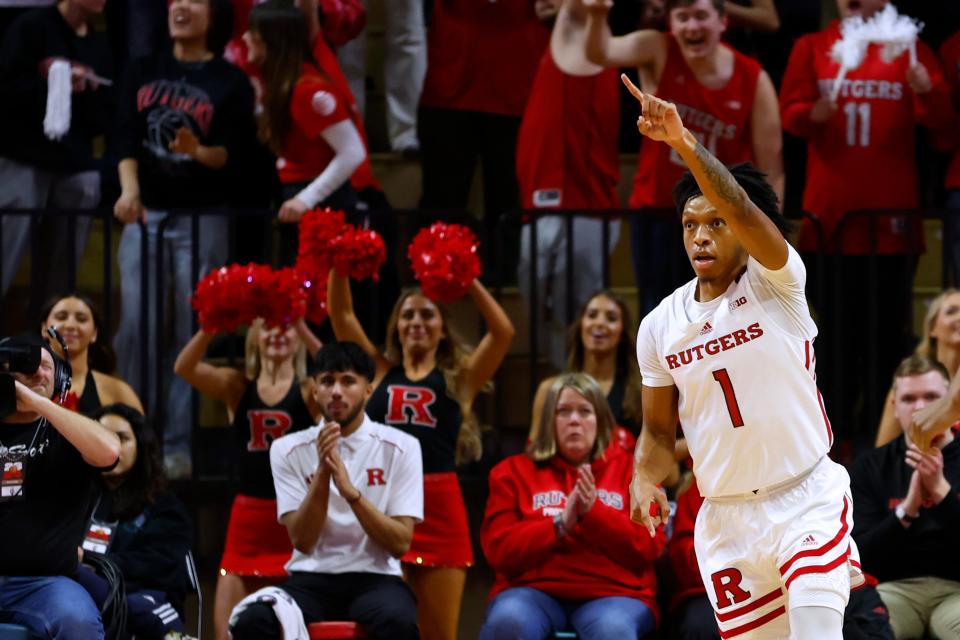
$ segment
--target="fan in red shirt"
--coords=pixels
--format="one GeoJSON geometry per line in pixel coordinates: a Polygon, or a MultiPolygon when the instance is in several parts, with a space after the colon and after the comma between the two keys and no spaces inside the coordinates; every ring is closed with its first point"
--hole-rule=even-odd
{"type": "Polygon", "coordinates": [[[433,3],[432,21],[428,33],[427,70],[420,102],[418,130],[421,150],[423,191],[421,206],[426,209],[465,209],[478,160],[482,163],[485,240],[492,238],[499,215],[518,206],[518,197],[515,162],[518,129],[540,58],[550,34],[535,11],[536,0],[444,0],[433,3]]]}
{"type": "Polygon", "coordinates": [[[640,638],[653,631],[657,620],[655,563],[666,543],[662,528],[653,539],[645,534],[642,526],[630,520],[628,487],[633,467],[632,455],[612,441],[614,418],[598,385],[588,374],[569,374],[558,377],[547,393],[541,427],[525,453],[508,457],[490,472],[490,493],[480,537],[484,552],[496,575],[480,640],[505,637],[552,637],[555,632],[573,629],[583,638],[640,638]]]}
{"type": "MultiPolygon", "coordinates": [[[[350,183],[350,177],[366,158],[366,149],[362,138],[349,113],[347,101],[337,86],[312,60],[307,23],[300,11],[281,0],[269,0],[251,9],[249,29],[244,35],[248,51],[248,61],[258,66],[264,79],[263,112],[261,119],[261,135],[277,155],[277,170],[282,184],[284,201],[278,215],[280,222],[296,223],[306,211],[320,205],[348,211],[355,207],[358,198],[350,183]]],[[[285,235],[285,254],[295,254],[295,232],[285,235]]]]}
{"type": "MultiPolygon", "coordinates": [[[[582,0],[564,0],[559,8],[548,47],[541,60],[520,127],[516,155],[517,173],[523,209],[548,209],[581,210],[618,208],[617,184],[619,177],[617,142],[620,114],[620,88],[617,69],[604,69],[585,60],[586,13],[582,0]]],[[[537,219],[536,252],[531,252],[531,224],[523,224],[517,282],[523,295],[529,301],[531,286],[537,289],[547,354],[554,366],[562,370],[565,360],[568,299],[574,308],[583,305],[603,280],[603,262],[618,240],[621,221],[612,219],[608,225],[605,250],[598,251],[604,240],[603,220],[585,216],[574,217],[571,224],[573,275],[571,293],[567,289],[567,224],[566,216],[545,216],[537,219]],[[537,282],[530,281],[531,262],[537,260],[537,282]]]]}
{"type": "MultiPolygon", "coordinates": [[[[781,201],[784,184],[780,122],[776,94],[772,81],[755,60],[742,55],[720,41],[727,24],[723,0],[669,0],[666,5],[671,33],[643,30],[612,38],[606,19],[613,0],[583,0],[591,12],[588,22],[587,58],[605,67],[637,67],[643,91],[676,104],[686,126],[699,138],[706,148],[727,165],[751,160],[766,176],[781,201]]],[[[641,316],[646,314],[689,277],[689,268],[677,242],[671,191],[685,170],[682,161],[666,145],[642,144],[629,205],[638,209],[670,209],[665,216],[645,215],[631,224],[636,280],[641,290],[641,316]]]]}
{"type": "MultiPolygon", "coordinates": [[[[825,400],[839,432],[856,424],[875,424],[892,372],[911,344],[911,295],[916,254],[922,250],[922,230],[919,220],[912,226],[905,217],[883,216],[875,219],[876,271],[871,274],[871,231],[866,217],[854,218],[842,228],[837,227],[844,215],[853,210],[902,208],[911,209],[918,207],[915,155],[915,125],[938,129],[952,119],[949,91],[932,50],[921,42],[917,42],[917,66],[911,67],[907,53],[886,64],[881,58],[881,46],[871,44],[860,67],[846,73],[835,104],[829,97],[840,66],[829,53],[840,36],[840,22],[833,22],[825,30],[802,37],[795,45],[781,85],[781,110],[785,130],[807,140],[808,158],[803,208],[821,220],[827,247],[820,247],[815,231],[808,222],[801,231],[800,249],[809,252],[825,249],[837,255],[839,271],[832,267],[825,279],[844,293],[846,309],[858,309],[876,318],[876,336],[866,329],[863,313],[848,313],[836,319],[832,288],[819,292],[818,262],[808,257],[808,292],[818,307],[820,326],[825,327],[818,342],[820,363],[825,400]],[[857,394],[864,394],[866,417],[853,414],[857,394]],[[878,307],[870,307],[869,292],[884,287],[878,307]],[[841,393],[836,386],[841,380],[845,386],[841,393]],[[850,375],[866,371],[868,375],[850,375]]],[[[837,0],[841,16],[868,18],[887,4],[887,0],[837,0]]]]}
{"type": "MultiPolygon", "coordinates": [[[[951,88],[955,115],[955,119],[947,128],[943,136],[938,136],[952,151],[952,155],[945,179],[945,186],[948,191],[947,207],[955,212],[960,211],[960,32],[956,32],[941,45],[939,52],[946,80],[951,88]]],[[[952,230],[954,235],[953,239],[948,239],[952,252],[951,256],[955,277],[960,274],[960,230],[957,213],[954,213],[952,230]]]]}

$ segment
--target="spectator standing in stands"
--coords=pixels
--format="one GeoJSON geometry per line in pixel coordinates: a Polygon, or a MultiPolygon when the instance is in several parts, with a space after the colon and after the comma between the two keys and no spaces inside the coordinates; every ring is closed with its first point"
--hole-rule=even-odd
{"type": "Polygon", "coordinates": [[[516,161],[522,208],[580,210],[560,216],[539,217],[536,222],[536,247],[531,246],[533,225],[524,223],[521,236],[518,284],[525,299],[529,301],[532,287],[537,293],[541,331],[549,360],[558,369],[564,366],[568,317],[604,279],[604,262],[619,238],[620,220],[609,220],[604,247],[604,220],[588,216],[588,209],[618,209],[617,183],[619,178],[618,139],[620,88],[617,69],[605,69],[586,60],[584,49],[588,13],[581,0],[563,0],[557,13],[549,43],[535,77],[518,135],[516,161]],[[573,265],[566,265],[568,242],[572,244],[573,265]],[[537,282],[531,282],[531,262],[536,261],[537,282]],[[572,269],[572,291],[568,291],[568,269],[572,269]],[[568,216],[573,216],[568,239],[568,216]]]}
{"type": "MultiPolygon", "coordinates": [[[[3,34],[0,49],[0,122],[5,123],[0,134],[0,208],[42,209],[47,208],[94,209],[100,202],[100,177],[94,154],[94,140],[107,132],[115,106],[114,89],[103,83],[115,81],[113,61],[106,35],[96,30],[90,22],[103,12],[105,0],[61,0],[51,6],[32,10],[20,15],[3,34]],[[67,130],[45,133],[50,81],[54,83],[53,93],[57,96],[56,73],[51,81],[49,70],[56,60],[69,63],[69,79],[58,102],[69,101],[67,130]]],[[[30,217],[5,215],[2,219],[3,243],[1,295],[5,295],[16,272],[30,237],[30,217]]],[[[43,234],[46,255],[64,254],[68,245],[73,242],[78,261],[85,247],[90,221],[87,216],[77,216],[75,222],[76,237],[67,239],[65,218],[54,218],[52,230],[43,234]]],[[[38,302],[51,294],[50,287],[62,289],[69,285],[63,278],[63,265],[39,259],[39,281],[30,284],[41,293],[38,302]]]]}
{"type": "MultiPolygon", "coordinates": [[[[818,374],[838,429],[850,428],[858,422],[853,411],[859,400],[877,403],[866,407],[866,418],[880,409],[886,381],[909,346],[911,295],[916,260],[910,258],[922,250],[921,220],[890,216],[877,217],[874,237],[866,217],[853,218],[837,238],[838,225],[845,214],[856,209],[917,208],[917,172],[915,164],[915,124],[938,129],[952,118],[949,92],[934,54],[923,42],[917,42],[917,65],[912,67],[906,53],[889,63],[882,61],[880,45],[871,44],[860,67],[847,73],[834,103],[830,97],[840,66],[829,53],[840,36],[840,21],[835,21],[822,31],[801,37],[794,47],[781,87],[781,109],[785,130],[807,140],[807,169],[803,208],[821,221],[827,245],[821,248],[814,227],[806,220],[800,236],[800,251],[807,252],[810,275],[808,292],[814,301],[823,301],[818,310],[823,337],[817,342],[819,358],[818,374]],[[838,257],[825,279],[831,286],[820,292],[817,262],[810,253],[824,250],[838,257]],[[859,309],[865,313],[840,313],[831,295],[834,285],[843,291],[845,309],[859,309]],[[869,308],[869,289],[884,287],[882,308],[869,308]],[[843,365],[843,397],[836,397],[836,363],[843,365]],[[864,314],[876,318],[877,336],[865,330],[864,314]],[[862,362],[869,352],[876,353],[875,365],[862,362]],[[867,257],[875,236],[876,262],[867,257]],[[873,278],[870,274],[870,264],[877,268],[873,278]]],[[[887,4],[887,0],[837,0],[841,18],[870,17],[887,4]]]]}
{"type": "Polygon", "coordinates": [[[632,455],[613,440],[614,418],[599,386],[589,375],[578,373],[557,377],[547,393],[540,429],[523,454],[513,455],[497,465],[490,473],[490,491],[481,537],[485,555],[496,573],[485,623],[480,633],[481,640],[547,638],[559,631],[574,629],[582,639],[641,638],[654,630],[657,621],[655,561],[666,543],[662,530],[652,539],[639,524],[631,521],[628,488],[632,472],[632,455]]]}
{"type": "MultiPolygon", "coordinates": [[[[960,527],[960,500],[956,491],[960,483],[960,444],[951,428],[935,438],[931,449],[922,450],[905,434],[859,458],[851,476],[854,510],[854,537],[860,550],[864,569],[881,581],[877,588],[890,613],[890,621],[897,638],[921,638],[926,634],[938,638],[957,638],[960,627],[960,555],[956,543],[960,527]]],[[[948,372],[941,364],[929,358],[913,354],[899,365],[894,376],[894,411],[905,432],[910,427],[915,412],[948,396],[948,372]]]]}
{"type": "MultiPolygon", "coordinates": [[[[351,120],[348,103],[328,76],[321,71],[312,58],[307,22],[300,11],[284,0],[270,0],[254,7],[250,15],[249,28],[244,37],[248,50],[248,61],[259,68],[264,80],[263,107],[260,119],[260,136],[278,156],[277,164],[284,200],[277,215],[282,223],[296,223],[308,211],[320,205],[351,212],[357,206],[357,196],[350,183],[350,177],[366,158],[366,148],[358,130],[351,120]]],[[[282,261],[291,263],[296,254],[296,228],[291,226],[283,234],[282,261]]]]}
{"type": "MultiPolygon", "coordinates": [[[[420,105],[418,125],[423,175],[421,208],[435,210],[465,210],[478,159],[482,163],[485,243],[490,246],[500,214],[517,208],[519,201],[515,160],[519,126],[542,54],[549,38],[549,31],[537,15],[534,2],[530,0],[503,0],[496,2],[478,2],[474,0],[451,0],[435,3],[428,35],[428,64],[420,105]]],[[[515,246],[508,246],[499,254],[512,263],[515,246]]]]}
{"type": "Polygon", "coordinates": [[[508,350],[515,331],[510,319],[478,279],[468,286],[468,294],[488,331],[472,352],[456,331],[445,308],[427,298],[418,288],[406,292],[398,299],[389,318],[385,352],[379,351],[365,334],[354,313],[348,280],[332,269],[328,289],[328,308],[336,339],[357,342],[375,362],[374,390],[367,407],[368,415],[376,421],[401,430],[418,438],[422,452],[424,481],[424,521],[416,527],[410,548],[402,558],[406,577],[418,599],[420,631],[426,640],[452,640],[457,637],[459,615],[467,568],[474,563],[466,511],[456,471],[457,463],[479,459],[481,451],[480,427],[471,407],[478,394],[487,388],[508,350]]]}
{"type": "MultiPolygon", "coordinates": [[[[90,525],[90,533],[82,546],[84,558],[93,553],[103,554],[116,566],[123,578],[127,605],[126,634],[147,640],[163,640],[167,632],[184,632],[183,605],[188,582],[185,559],[193,543],[192,523],[184,506],[175,495],[167,491],[159,445],[138,410],[124,404],[112,404],[99,409],[96,417],[105,428],[117,435],[120,441],[120,457],[116,466],[103,474],[104,489],[90,525]]],[[[109,593],[110,583],[93,571],[89,565],[81,564],[76,578],[88,591],[101,608],[109,593]]]]}
{"type": "Polygon", "coordinates": [[[259,640],[306,637],[305,624],[325,620],[351,620],[360,623],[371,637],[383,640],[411,640],[419,637],[416,621],[416,601],[409,586],[401,579],[400,557],[410,548],[414,527],[423,518],[423,485],[420,448],[415,438],[369,419],[364,410],[373,389],[374,361],[355,343],[341,342],[326,345],[317,353],[314,396],[325,417],[320,425],[280,438],[271,449],[270,460],[277,496],[277,518],[286,528],[295,551],[287,566],[292,576],[278,587],[261,590],[239,604],[230,620],[233,640],[259,640]]]}
{"type": "Polygon", "coordinates": [[[90,298],[81,294],[73,293],[49,301],[42,312],[40,327],[42,337],[46,337],[48,326],[57,329],[67,344],[73,380],[65,405],[74,408],[85,415],[91,416],[104,406],[119,403],[127,405],[142,412],[143,408],[137,395],[125,381],[112,375],[116,364],[116,358],[106,341],[99,336],[104,326],[99,311],[90,298]]]}
{"type": "MultiPolygon", "coordinates": [[[[384,43],[384,85],[386,101],[387,135],[393,151],[408,154],[415,154],[420,150],[417,134],[417,109],[427,69],[427,47],[423,0],[382,0],[381,4],[385,20],[384,43]]],[[[350,84],[351,91],[357,102],[362,117],[366,104],[366,84],[368,76],[366,66],[366,51],[368,32],[366,26],[358,36],[341,46],[337,53],[340,65],[350,84]]],[[[363,0],[363,5],[369,8],[370,0],[363,0]]]]}
{"type": "Polygon", "coordinates": [[[285,434],[300,431],[312,426],[319,411],[306,370],[307,351],[315,355],[321,346],[302,319],[286,328],[267,328],[260,318],[247,331],[244,370],[214,366],[201,360],[216,335],[200,330],[184,347],[174,365],[176,374],[201,393],[224,404],[235,433],[235,457],[239,479],[238,492],[233,502],[215,594],[214,621],[216,640],[226,640],[228,619],[231,611],[242,598],[268,583],[277,581],[287,575],[284,565],[290,557],[291,547],[285,530],[275,522],[276,496],[270,469],[269,449],[274,442],[285,434]]]}
{"type": "MultiPolygon", "coordinates": [[[[612,38],[605,20],[613,0],[583,0],[590,10],[586,48],[588,60],[606,67],[637,67],[643,91],[676,104],[686,125],[710,152],[726,165],[751,160],[766,175],[779,199],[783,199],[783,176],[780,123],[776,93],[770,79],[758,63],[720,42],[726,26],[725,3],[721,0],[670,0],[667,4],[670,33],[643,30],[612,38]]],[[[667,214],[645,213],[631,225],[634,268],[641,299],[641,315],[645,315],[687,277],[688,269],[677,238],[671,191],[685,169],[679,156],[665,145],[643,141],[629,204],[634,209],[671,209],[667,214]]]]}
{"type": "Polygon", "coordinates": [[[173,357],[190,338],[193,313],[186,293],[193,289],[192,268],[193,242],[198,242],[198,272],[201,276],[226,261],[228,220],[222,215],[200,217],[198,238],[192,238],[190,216],[167,217],[169,212],[179,209],[214,211],[226,202],[232,162],[236,163],[253,139],[253,93],[246,76],[219,56],[232,24],[229,0],[173,0],[168,9],[168,27],[173,46],[158,57],[131,61],[122,93],[117,130],[121,194],[114,207],[114,215],[125,224],[117,257],[121,276],[121,315],[114,346],[120,358],[119,374],[133,386],[162,423],[165,463],[172,479],[188,475],[190,464],[190,409],[188,384],[176,376],[163,380],[159,396],[154,378],[158,360],[167,364],[162,370],[171,371],[173,357]],[[163,353],[157,353],[158,332],[163,333],[154,305],[167,300],[168,292],[173,290],[172,335],[163,353]],[[156,291],[157,270],[164,272],[165,291],[156,291]],[[147,269],[148,290],[141,290],[141,270],[147,269]],[[141,255],[141,237],[147,232],[147,255],[141,255]],[[164,264],[157,264],[158,245],[163,242],[164,264]],[[148,363],[146,380],[140,376],[144,356],[148,363]],[[148,330],[145,336],[141,328],[144,311],[148,330]]]}

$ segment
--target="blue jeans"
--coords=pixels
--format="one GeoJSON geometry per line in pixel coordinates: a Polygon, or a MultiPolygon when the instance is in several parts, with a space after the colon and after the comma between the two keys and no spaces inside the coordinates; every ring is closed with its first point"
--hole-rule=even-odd
{"type": "Polygon", "coordinates": [[[551,637],[558,631],[575,630],[581,640],[624,640],[630,638],[641,638],[655,629],[655,618],[652,610],[640,600],[627,597],[602,597],[586,601],[560,600],[530,587],[517,587],[505,590],[496,596],[487,609],[485,622],[480,632],[480,640],[541,640],[551,637]]]}
{"type": "Polygon", "coordinates": [[[83,587],[73,580],[62,576],[10,576],[0,578],[0,622],[18,624],[26,627],[43,638],[51,640],[103,640],[104,634],[100,613],[92,599],[83,587]]]}
{"type": "MultiPolygon", "coordinates": [[[[167,217],[165,213],[149,210],[146,228],[148,243],[148,297],[147,336],[141,333],[142,304],[141,275],[141,227],[136,223],[126,225],[122,233],[117,257],[120,274],[121,298],[121,314],[114,342],[118,363],[118,375],[136,389],[149,414],[160,415],[158,408],[162,405],[164,454],[190,454],[191,418],[191,388],[183,379],[173,374],[173,361],[192,334],[193,310],[189,301],[195,284],[191,276],[191,221],[189,217],[179,217],[164,225],[161,239],[160,222],[167,217]],[[166,333],[157,320],[157,249],[159,241],[163,241],[163,256],[165,317],[170,319],[169,338],[164,341],[164,353],[157,353],[158,332],[166,333]],[[156,362],[163,360],[163,394],[157,395],[156,362]],[[146,339],[147,378],[141,377],[142,343],[146,339]]],[[[202,279],[209,271],[222,265],[225,261],[228,247],[228,218],[221,216],[204,216],[199,221],[199,254],[198,277],[202,279]]]]}

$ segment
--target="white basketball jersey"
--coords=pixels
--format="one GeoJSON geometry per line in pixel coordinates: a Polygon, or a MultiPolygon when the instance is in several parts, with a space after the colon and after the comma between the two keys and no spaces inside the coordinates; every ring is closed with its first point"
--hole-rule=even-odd
{"type": "Polygon", "coordinates": [[[744,493],[783,482],[811,468],[829,450],[833,437],[816,383],[813,343],[817,333],[804,296],[805,268],[797,252],[791,246],[786,266],[771,272],[750,257],[744,274],[719,298],[706,303],[695,302],[696,278],[674,292],[642,321],[637,338],[638,359],[645,386],[654,387],[676,385],[679,391],[679,417],[689,448],[700,490],[706,498],[744,493]]]}

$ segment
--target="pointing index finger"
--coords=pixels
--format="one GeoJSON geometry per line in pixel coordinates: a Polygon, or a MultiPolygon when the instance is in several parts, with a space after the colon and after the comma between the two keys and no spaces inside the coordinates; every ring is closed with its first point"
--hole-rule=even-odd
{"type": "Polygon", "coordinates": [[[627,75],[622,73],[621,75],[621,79],[623,83],[633,96],[644,106],[646,105],[646,95],[629,79],[627,75]]]}

